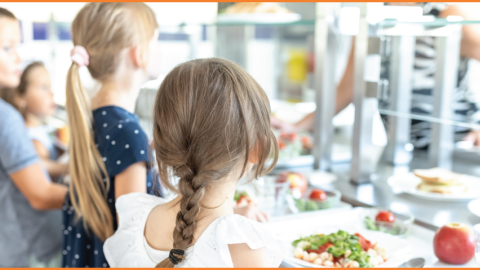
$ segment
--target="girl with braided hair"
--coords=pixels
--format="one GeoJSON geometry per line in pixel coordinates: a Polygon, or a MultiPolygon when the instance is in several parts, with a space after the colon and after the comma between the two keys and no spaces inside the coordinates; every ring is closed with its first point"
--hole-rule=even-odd
{"type": "Polygon", "coordinates": [[[161,180],[164,186],[177,192],[178,196],[171,201],[141,193],[132,193],[118,197],[116,206],[120,224],[116,233],[105,242],[104,252],[110,267],[279,267],[284,255],[284,244],[257,222],[233,213],[233,198],[238,180],[243,177],[254,179],[268,172],[275,166],[278,154],[278,147],[270,126],[270,108],[268,98],[257,82],[239,66],[226,60],[213,58],[189,61],[178,66],[166,76],[157,94],[154,112],[154,145],[161,180]],[[270,167],[265,168],[266,160],[273,156],[274,161],[270,167]]]}

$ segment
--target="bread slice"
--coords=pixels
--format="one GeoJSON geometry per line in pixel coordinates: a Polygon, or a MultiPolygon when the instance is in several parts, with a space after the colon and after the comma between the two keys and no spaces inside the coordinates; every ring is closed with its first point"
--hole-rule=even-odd
{"type": "Polygon", "coordinates": [[[415,170],[413,171],[414,175],[420,178],[425,182],[433,184],[437,183],[439,184],[443,183],[445,184],[457,181],[461,178],[462,174],[455,173],[445,169],[441,168],[434,168],[430,169],[425,169],[415,170]]]}
{"type": "Polygon", "coordinates": [[[468,186],[465,184],[460,182],[455,184],[455,185],[444,186],[440,185],[432,185],[426,182],[423,182],[418,185],[418,190],[426,192],[436,193],[445,194],[457,194],[465,192],[468,190],[468,186]]]}

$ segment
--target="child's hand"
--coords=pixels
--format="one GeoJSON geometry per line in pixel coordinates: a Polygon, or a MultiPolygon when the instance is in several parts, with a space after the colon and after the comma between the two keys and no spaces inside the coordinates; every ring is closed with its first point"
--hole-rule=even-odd
{"type": "Polygon", "coordinates": [[[234,213],[237,214],[241,215],[253,220],[260,222],[267,222],[269,219],[269,215],[259,210],[254,204],[251,203],[247,205],[242,207],[234,207],[234,213]]]}

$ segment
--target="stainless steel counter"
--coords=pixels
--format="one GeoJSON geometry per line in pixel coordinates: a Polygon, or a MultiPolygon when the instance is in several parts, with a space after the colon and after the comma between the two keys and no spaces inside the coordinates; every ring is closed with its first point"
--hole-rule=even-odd
{"type": "MultiPolygon", "coordinates": [[[[350,182],[349,175],[349,164],[335,164],[332,170],[338,177],[339,179],[329,186],[342,191],[342,200],[355,206],[369,206],[384,207],[396,212],[408,212],[414,215],[418,225],[434,230],[449,222],[459,222],[471,225],[480,223],[480,218],[470,213],[467,207],[468,202],[443,202],[429,201],[406,194],[395,194],[387,183],[387,179],[392,176],[394,171],[402,172],[419,168],[428,168],[428,156],[426,151],[416,151],[409,166],[405,167],[394,167],[386,163],[380,163],[377,167],[377,179],[370,184],[355,185],[350,182]]],[[[477,163],[471,160],[463,160],[455,157],[453,164],[453,171],[472,175],[476,176],[480,175],[480,162],[477,163]]],[[[310,168],[295,168],[294,171],[307,172],[313,169],[310,168]]]]}

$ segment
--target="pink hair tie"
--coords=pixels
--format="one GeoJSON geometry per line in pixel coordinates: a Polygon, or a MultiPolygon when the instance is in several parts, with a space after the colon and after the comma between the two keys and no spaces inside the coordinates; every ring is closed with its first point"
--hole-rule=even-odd
{"type": "Polygon", "coordinates": [[[82,46],[76,45],[71,51],[71,60],[76,63],[79,67],[88,66],[89,64],[89,56],[85,48],[82,46]]]}

